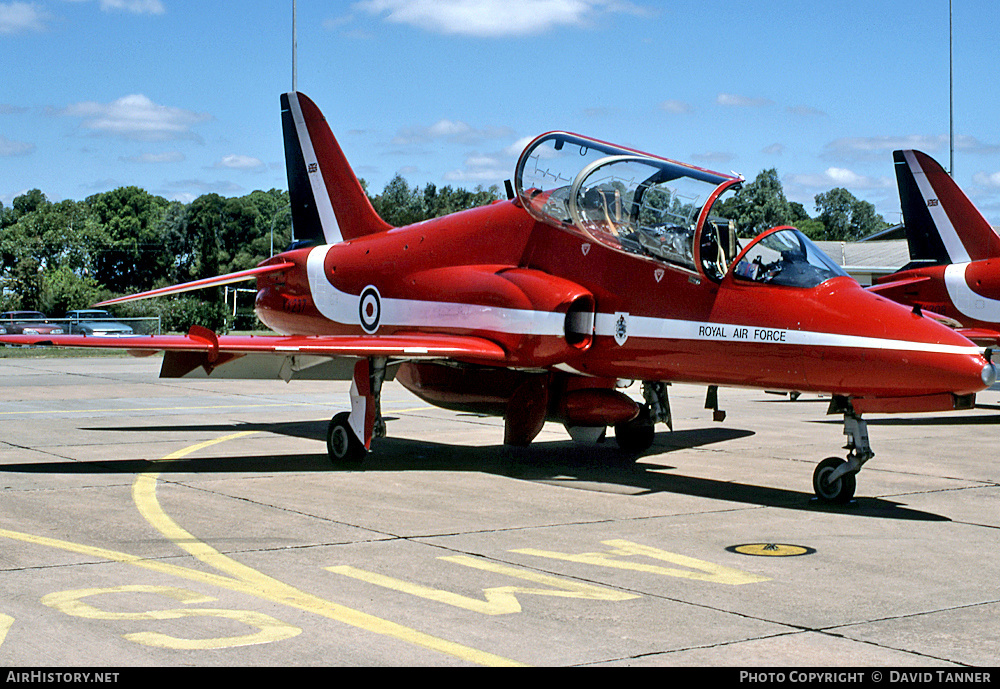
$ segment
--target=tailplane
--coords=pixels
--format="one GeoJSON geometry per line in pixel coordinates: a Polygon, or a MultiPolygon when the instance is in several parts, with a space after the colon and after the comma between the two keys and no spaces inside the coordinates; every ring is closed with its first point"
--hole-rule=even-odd
{"type": "Polygon", "coordinates": [[[893,155],[903,217],[911,260],[941,264],[961,263],[1000,256],[1000,237],[943,168],[931,157],[917,150],[897,150],[893,155]]]}
{"type": "Polygon", "coordinates": [[[376,213],[318,107],[305,95],[294,91],[281,96],[282,122],[287,173],[293,225],[294,241],[300,243],[331,244],[391,229],[376,213]]]}

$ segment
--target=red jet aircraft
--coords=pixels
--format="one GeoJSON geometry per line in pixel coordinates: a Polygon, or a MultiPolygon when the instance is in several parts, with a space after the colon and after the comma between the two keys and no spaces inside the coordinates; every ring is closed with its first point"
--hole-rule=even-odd
{"type": "Polygon", "coordinates": [[[917,306],[955,321],[959,331],[974,342],[994,346],[1000,343],[1000,237],[943,168],[933,159],[920,151],[904,150],[893,153],[903,216],[911,260],[901,271],[878,279],[869,290],[906,305],[917,306]]]}
{"type": "Polygon", "coordinates": [[[335,415],[328,428],[328,452],[334,462],[359,462],[386,428],[378,409],[382,382],[395,379],[422,399],[441,407],[503,416],[505,444],[528,445],[548,420],[562,423],[577,441],[598,441],[611,425],[618,445],[632,455],[647,449],[654,441],[654,423],[669,423],[668,382],[706,384],[718,418],[717,385],[832,394],[831,413],[843,413],[849,455],[822,461],[813,474],[814,488],[821,501],[846,502],[854,495],[857,470],[873,455],[862,413],[948,410],[972,406],[976,392],[995,382],[997,370],[969,340],[922,314],[864,290],[795,228],[778,226],[741,247],[723,201],[743,180],[567,132],[546,133],[530,143],[519,158],[508,200],[395,229],[377,216],[317,106],[301,93],[281,96],[288,179],[296,240],[286,251],[249,270],[122,298],[133,300],[256,278],[256,314],[279,336],[221,336],[196,326],[187,335],[105,339],[76,336],[5,336],[3,342],[165,351],[161,376],[298,377],[351,379],[351,411],[335,415]],[[623,381],[642,381],[641,403],[617,389],[623,381]]]}

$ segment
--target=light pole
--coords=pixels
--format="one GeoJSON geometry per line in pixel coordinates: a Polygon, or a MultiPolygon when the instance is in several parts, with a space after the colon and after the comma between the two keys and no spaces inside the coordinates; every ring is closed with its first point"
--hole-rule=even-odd
{"type": "Polygon", "coordinates": [[[293,0],[292,5],[292,90],[293,92],[297,91],[297,5],[296,0],[293,0]]]}
{"type": "Polygon", "coordinates": [[[953,83],[954,79],[953,58],[953,35],[952,0],[949,0],[949,115],[950,137],[950,156],[949,175],[954,178],[954,112],[953,83]]]}

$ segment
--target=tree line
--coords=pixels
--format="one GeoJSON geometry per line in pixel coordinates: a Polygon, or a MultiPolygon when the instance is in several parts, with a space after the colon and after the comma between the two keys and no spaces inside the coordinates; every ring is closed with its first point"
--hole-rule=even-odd
{"type": "MultiPolygon", "coordinates": [[[[230,198],[208,193],[189,203],[171,201],[131,185],[75,201],[50,202],[38,188],[14,198],[9,208],[0,202],[0,310],[28,309],[42,311],[53,318],[111,297],[251,268],[270,255],[284,249],[292,239],[288,191],[273,189],[230,198]]],[[[775,225],[792,224],[816,240],[855,240],[887,226],[872,204],[857,199],[845,189],[835,189],[815,197],[817,216],[811,217],[802,205],[786,200],[776,169],[765,170],[725,203],[724,214],[734,220],[743,233],[757,233],[775,225]]],[[[412,186],[397,174],[378,195],[368,194],[376,211],[390,225],[399,226],[490,203],[500,197],[497,185],[471,190],[436,185],[412,186]]],[[[219,291],[214,294],[135,302],[120,307],[121,316],[160,316],[163,330],[185,330],[193,322],[217,329],[230,327],[219,291]]]]}

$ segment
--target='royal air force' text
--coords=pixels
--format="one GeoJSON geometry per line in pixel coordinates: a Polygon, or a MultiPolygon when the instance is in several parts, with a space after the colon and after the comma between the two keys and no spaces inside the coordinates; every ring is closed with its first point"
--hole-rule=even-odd
{"type": "Polygon", "coordinates": [[[699,326],[698,334],[699,338],[718,339],[725,339],[760,342],[786,342],[787,334],[786,330],[737,326],[727,326],[706,324],[699,326]]]}

